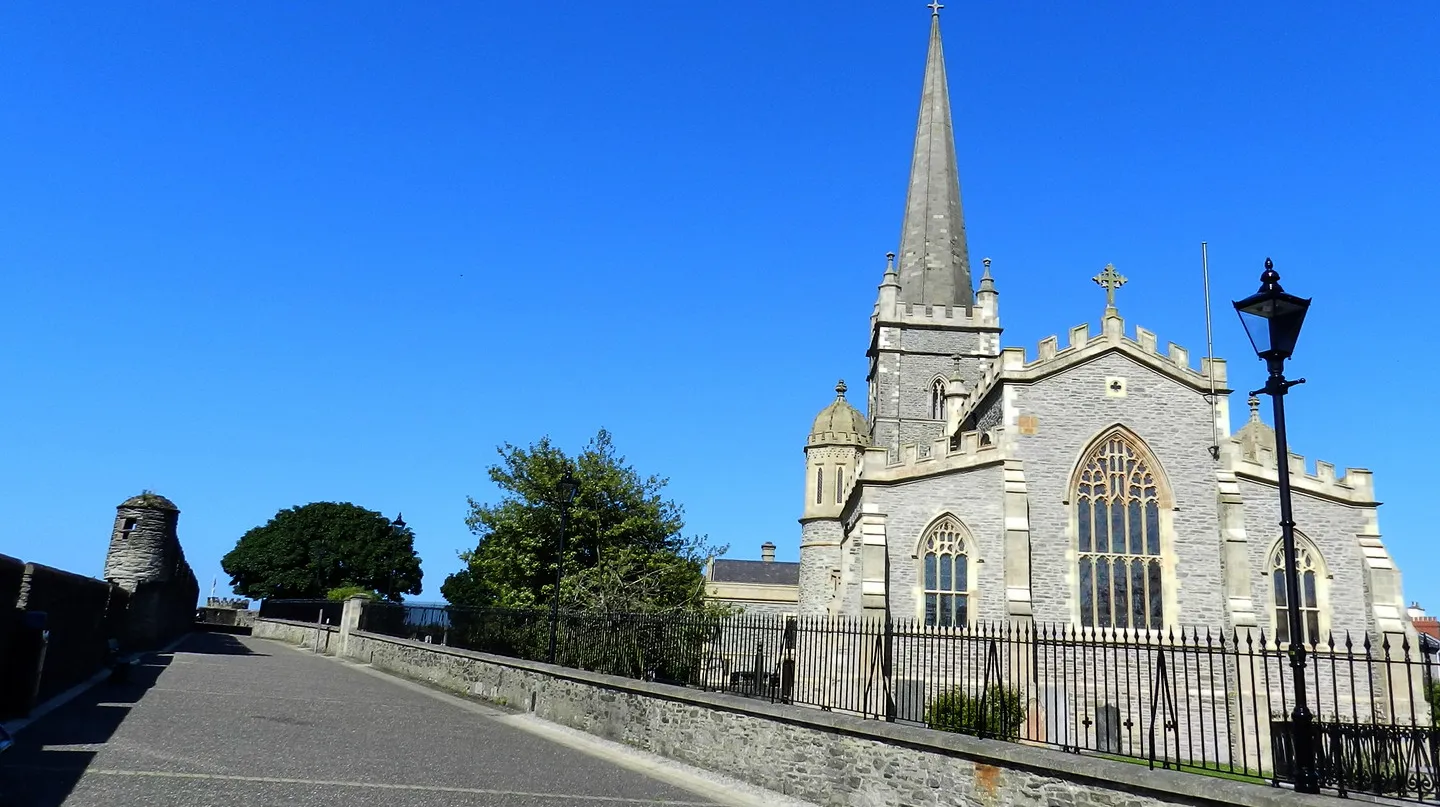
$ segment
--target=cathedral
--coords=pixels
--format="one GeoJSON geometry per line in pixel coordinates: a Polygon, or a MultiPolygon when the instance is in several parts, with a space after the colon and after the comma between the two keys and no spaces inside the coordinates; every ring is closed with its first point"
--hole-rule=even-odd
{"type": "Polygon", "coordinates": [[[889,256],[870,320],[865,414],[848,402],[845,383],[814,420],[805,448],[805,485],[796,612],[803,616],[887,616],[938,627],[1010,622],[1145,631],[1191,626],[1241,631],[1255,628],[1285,643],[1289,608],[1299,608],[1311,642],[1332,631],[1371,635],[1412,634],[1397,567],[1380,538],[1372,474],[1276,453],[1274,434],[1251,397],[1233,432],[1225,362],[1201,358],[1122,317],[1114,299],[1125,278],[1109,265],[1095,277],[1109,298],[1097,333],[1084,323],[1031,348],[1002,346],[1001,287],[987,259],[972,267],[964,222],[938,10],[934,7],[899,250],[889,256]],[[1278,528],[1277,467],[1289,463],[1294,493],[1301,600],[1287,603],[1278,528]]]}

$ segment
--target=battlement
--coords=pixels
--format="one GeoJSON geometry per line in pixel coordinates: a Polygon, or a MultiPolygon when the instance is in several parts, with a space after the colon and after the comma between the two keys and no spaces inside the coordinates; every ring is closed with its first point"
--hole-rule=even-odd
{"type": "MultiPolygon", "coordinates": [[[[975,385],[967,408],[961,417],[970,415],[1003,376],[1024,373],[1042,373],[1052,365],[1060,365],[1085,355],[1116,346],[1122,347],[1136,357],[1160,370],[1182,377],[1198,387],[1209,387],[1213,361],[1208,357],[1201,357],[1197,367],[1191,364],[1189,350],[1171,341],[1163,353],[1158,348],[1158,339],[1156,333],[1136,325],[1133,339],[1125,333],[1125,320],[1117,314],[1109,314],[1102,321],[1102,331],[1092,336],[1088,322],[1071,328],[1068,334],[1068,344],[1062,348],[1055,334],[1040,340],[1035,357],[1032,361],[1024,347],[1005,347],[996,360],[990,363],[975,385]]],[[[1214,382],[1217,389],[1223,390],[1227,381],[1226,362],[1216,357],[1213,362],[1214,382]]]]}
{"type": "MultiPolygon", "coordinates": [[[[1298,490],[1348,502],[1371,504],[1375,502],[1373,472],[1362,468],[1345,468],[1338,477],[1334,463],[1316,460],[1313,471],[1308,468],[1306,457],[1291,452],[1288,465],[1292,487],[1298,490]]],[[[1278,484],[1278,459],[1273,449],[1261,446],[1253,456],[1244,456],[1238,451],[1233,451],[1234,470],[1239,474],[1262,481],[1278,484]]],[[[1238,442],[1231,441],[1231,447],[1238,447],[1238,442]]]]}
{"type": "Polygon", "coordinates": [[[982,443],[984,436],[980,431],[962,432],[955,441],[945,436],[926,443],[907,444],[896,448],[873,447],[866,450],[865,459],[866,470],[861,472],[864,478],[874,480],[881,476],[892,478],[908,476],[911,472],[922,473],[928,470],[946,470],[994,461],[1000,459],[998,429],[994,441],[982,443]]]}
{"type": "Polygon", "coordinates": [[[875,316],[880,324],[905,325],[924,327],[968,327],[990,329],[999,329],[998,317],[990,310],[981,305],[964,306],[928,305],[897,302],[891,311],[886,311],[884,306],[877,305],[875,316]]]}

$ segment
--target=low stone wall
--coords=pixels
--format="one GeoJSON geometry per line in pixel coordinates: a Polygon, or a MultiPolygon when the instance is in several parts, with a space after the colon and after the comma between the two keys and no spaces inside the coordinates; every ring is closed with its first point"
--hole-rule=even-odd
{"type": "MultiPolygon", "coordinates": [[[[1141,807],[1176,803],[1210,807],[1325,807],[1334,803],[1325,797],[1298,795],[1290,791],[1038,748],[874,721],[808,709],[619,678],[361,632],[344,622],[332,652],[403,676],[526,711],[548,720],[822,805],[924,805],[1048,807],[1141,807]]],[[[254,635],[295,640],[314,642],[315,626],[258,620],[254,635]]]]}
{"type": "Polygon", "coordinates": [[[83,681],[103,667],[109,655],[109,640],[123,637],[129,595],[124,590],[105,582],[37,564],[26,564],[15,604],[16,614],[31,611],[45,612],[49,637],[38,697],[43,700],[83,681]]]}
{"type": "Polygon", "coordinates": [[[316,648],[318,638],[320,652],[335,656],[338,646],[339,626],[321,625],[286,620],[256,619],[253,624],[252,637],[274,639],[297,645],[312,650],[316,648]]]}

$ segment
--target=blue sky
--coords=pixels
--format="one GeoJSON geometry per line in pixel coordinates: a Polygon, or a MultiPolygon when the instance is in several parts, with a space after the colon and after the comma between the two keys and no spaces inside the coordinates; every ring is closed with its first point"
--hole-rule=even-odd
{"type": "MultiPolygon", "coordinates": [[[[546,434],[573,450],[604,426],[639,470],[666,475],[693,528],[751,558],[766,539],[796,557],[804,436],[839,376],[862,387],[869,313],[887,252],[897,245],[928,27],[924,2],[656,3],[36,3],[0,5],[0,268],[6,300],[0,324],[0,504],[7,514],[0,552],[98,575],[116,503],[146,487],[181,505],[181,538],[204,589],[238,536],[285,506],[337,499],[404,516],[416,531],[430,600],[468,545],[465,496],[494,497],[484,472],[500,442],[528,443],[546,434]]],[[[1294,451],[1376,471],[1383,536],[1403,567],[1408,596],[1440,607],[1428,506],[1439,426],[1432,416],[1436,216],[1440,209],[1440,23],[1429,3],[1159,4],[953,3],[942,13],[972,258],[993,257],[1008,345],[1027,345],[1101,315],[1105,296],[1088,279],[1110,261],[1131,279],[1118,296],[1122,314],[1201,355],[1205,345],[1198,243],[1209,241],[1218,354],[1231,360],[1236,428],[1262,374],[1227,303],[1254,291],[1264,257],[1272,255],[1290,290],[1316,299],[1291,371],[1310,380],[1290,398],[1294,451]]]]}

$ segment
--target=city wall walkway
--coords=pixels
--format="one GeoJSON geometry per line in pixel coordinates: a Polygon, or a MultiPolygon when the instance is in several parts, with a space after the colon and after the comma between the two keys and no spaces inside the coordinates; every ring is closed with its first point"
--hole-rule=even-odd
{"type": "Polygon", "coordinates": [[[350,807],[358,803],[421,807],[492,805],[507,807],[760,804],[784,802],[727,782],[709,780],[598,745],[588,748],[545,724],[521,727],[525,717],[471,704],[349,664],[311,655],[277,642],[216,634],[193,634],[173,652],[146,656],[130,684],[102,683],[29,726],[0,760],[0,807],[223,805],[230,807],[283,804],[350,807]]]}

